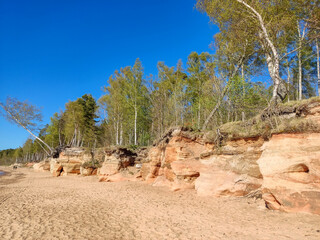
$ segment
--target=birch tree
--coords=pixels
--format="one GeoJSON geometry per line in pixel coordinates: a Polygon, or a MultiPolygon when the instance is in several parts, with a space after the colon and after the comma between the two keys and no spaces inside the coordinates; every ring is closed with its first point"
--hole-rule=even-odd
{"type": "Polygon", "coordinates": [[[286,39],[288,34],[293,28],[297,19],[293,8],[292,1],[260,1],[228,0],[224,1],[214,0],[198,0],[197,6],[200,10],[204,11],[209,15],[213,22],[217,24],[222,31],[237,32],[238,37],[233,39],[224,39],[227,41],[244,41],[249,38],[248,44],[262,55],[263,55],[269,74],[273,82],[272,102],[276,102],[285,98],[286,94],[286,89],[280,76],[280,68],[281,54],[284,50],[283,39],[286,39]]]}
{"type": "Polygon", "coordinates": [[[3,115],[9,122],[14,123],[22,127],[33,137],[47,148],[45,151],[49,155],[53,154],[53,149],[45,142],[35,134],[36,128],[37,130],[38,123],[42,121],[42,116],[40,110],[35,106],[31,104],[26,101],[22,102],[14,98],[8,97],[7,98],[5,103],[0,102],[0,105],[3,109],[5,111],[3,115]]]}

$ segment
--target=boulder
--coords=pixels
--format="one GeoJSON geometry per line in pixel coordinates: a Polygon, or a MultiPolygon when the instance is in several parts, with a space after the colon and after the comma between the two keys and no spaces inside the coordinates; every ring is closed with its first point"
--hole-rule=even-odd
{"type": "Polygon", "coordinates": [[[28,162],[30,163],[26,163],[25,166],[31,168],[32,168],[34,164],[37,164],[34,162],[28,162]]]}

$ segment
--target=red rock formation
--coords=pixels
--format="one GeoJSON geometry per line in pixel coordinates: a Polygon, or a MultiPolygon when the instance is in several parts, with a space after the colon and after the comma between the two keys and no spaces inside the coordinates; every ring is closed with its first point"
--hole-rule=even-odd
{"type": "Polygon", "coordinates": [[[204,166],[200,172],[200,177],[196,180],[195,185],[198,195],[207,196],[223,196],[227,195],[244,196],[260,187],[262,183],[262,178],[257,161],[261,154],[261,147],[264,142],[262,138],[256,137],[258,138],[251,138],[229,141],[224,146],[219,149],[211,156],[208,158],[200,160],[204,166]]]}
{"type": "Polygon", "coordinates": [[[82,148],[67,148],[62,152],[60,153],[59,158],[52,158],[50,162],[50,170],[53,175],[53,176],[57,176],[73,174],[80,174],[80,168],[83,163],[91,160],[91,156],[90,154],[86,154],[84,149],[82,148]]]}
{"type": "Polygon", "coordinates": [[[141,171],[142,178],[155,186],[167,186],[174,190],[190,188],[194,188],[194,183],[196,178],[199,177],[201,165],[200,160],[200,154],[209,151],[212,147],[212,145],[206,144],[203,139],[194,137],[189,137],[186,132],[185,132],[180,129],[176,129],[169,132],[168,136],[161,141],[158,145],[150,149],[148,158],[148,162],[143,164],[141,171]]]}
{"type": "Polygon", "coordinates": [[[261,174],[258,166],[256,162],[261,153],[260,148],[264,141],[260,138],[235,141],[228,142],[226,146],[218,149],[214,149],[214,144],[206,143],[204,139],[200,137],[196,137],[189,132],[186,132],[181,129],[176,129],[171,131],[167,138],[163,139],[159,144],[151,149],[149,153],[149,161],[143,164],[141,171],[142,178],[155,186],[167,186],[174,190],[195,188],[198,194],[204,196],[209,196],[232,195],[241,196],[245,195],[261,186],[261,174]]]}
{"type": "Polygon", "coordinates": [[[270,140],[263,145],[264,150],[261,157],[258,162],[263,176],[263,198],[266,202],[268,208],[290,212],[306,212],[320,214],[320,133],[313,133],[309,134],[285,134],[273,135],[270,140]]]}

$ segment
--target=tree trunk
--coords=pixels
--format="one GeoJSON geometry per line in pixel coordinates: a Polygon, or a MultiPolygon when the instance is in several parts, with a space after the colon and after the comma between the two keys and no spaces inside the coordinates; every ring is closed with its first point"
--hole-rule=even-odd
{"type": "Polygon", "coordinates": [[[36,139],[40,142],[42,143],[49,149],[50,153],[50,154],[47,155],[53,154],[51,153],[53,153],[53,149],[41,139],[34,134],[19,121],[10,111],[7,111],[5,107],[1,104],[0,104],[3,109],[12,117],[15,121],[27,131],[36,139]]]}
{"type": "Polygon", "coordinates": [[[301,56],[301,52],[299,49],[298,56],[298,100],[302,100],[302,69],[301,56]]]}
{"type": "Polygon", "coordinates": [[[136,102],[134,108],[135,113],[134,124],[134,145],[137,145],[137,107],[136,102]]]}
{"type": "Polygon", "coordinates": [[[200,129],[201,119],[201,84],[200,77],[198,77],[199,86],[198,87],[198,114],[197,125],[198,129],[200,129]]]}
{"type": "Polygon", "coordinates": [[[116,139],[116,145],[119,145],[119,121],[118,118],[115,122],[115,126],[116,134],[115,133],[116,137],[115,135],[116,139]]]}
{"type": "Polygon", "coordinates": [[[318,91],[318,96],[320,96],[320,62],[319,64],[320,60],[319,51],[319,46],[318,39],[316,39],[316,43],[317,59],[317,75],[318,91]]]}
{"type": "Polygon", "coordinates": [[[271,102],[277,103],[277,99],[280,98],[282,101],[285,97],[286,93],[285,94],[285,89],[281,84],[281,80],[279,71],[280,67],[278,51],[271,40],[269,36],[262,17],[255,9],[246,3],[242,0],[237,0],[238,2],[242,4],[250,10],[257,18],[259,22],[261,28],[260,37],[262,41],[262,45],[266,52],[268,67],[269,72],[274,84],[271,102]],[[271,49],[271,53],[269,52],[271,49]]]}
{"type": "Polygon", "coordinates": [[[120,129],[120,140],[119,144],[122,145],[123,143],[123,129],[122,122],[121,120],[120,129]]]}
{"type": "Polygon", "coordinates": [[[289,96],[290,90],[290,71],[289,64],[288,62],[287,71],[287,99],[289,103],[290,99],[290,94],[289,96]]]}
{"type": "Polygon", "coordinates": [[[301,52],[302,38],[299,25],[299,23],[298,21],[297,27],[299,39],[298,42],[298,49],[299,47],[298,54],[298,100],[302,100],[302,69],[301,52]]]}

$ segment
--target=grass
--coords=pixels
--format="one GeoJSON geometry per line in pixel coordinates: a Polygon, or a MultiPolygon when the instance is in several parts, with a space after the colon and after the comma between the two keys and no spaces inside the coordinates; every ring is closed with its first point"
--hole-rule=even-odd
{"type": "Polygon", "coordinates": [[[286,133],[301,133],[320,132],[320,128],[319,124],[305,118],[304,115],[308,113],[310,107],[315,103],[320,104],[320,97],[314,97],[312,98],[300,101],[293,101],[286,103],[280,104],[270,112],[270,109],[266,109],[260,114],[253,118],[246,121],[231,122],[224,124],[217,129],[209,132],[205,134],[206,140],[209,142],[222,142],[218,139],[228,140],[232,140],[241,138],[262,137],[265,139],[269,139],[273,134],[286,133]]]}

